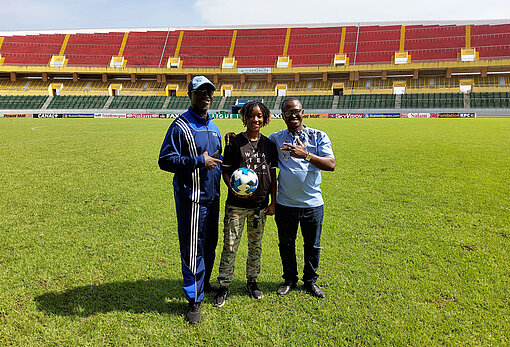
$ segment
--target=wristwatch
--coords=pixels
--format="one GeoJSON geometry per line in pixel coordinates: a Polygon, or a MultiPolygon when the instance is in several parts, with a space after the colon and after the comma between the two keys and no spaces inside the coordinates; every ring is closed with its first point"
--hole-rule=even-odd
{"type": "Polygon", "coordinates": [[[311,159],[311,155],[308,151],[307,154],[305,158],[304,159],[309,162],[311,159]]]}

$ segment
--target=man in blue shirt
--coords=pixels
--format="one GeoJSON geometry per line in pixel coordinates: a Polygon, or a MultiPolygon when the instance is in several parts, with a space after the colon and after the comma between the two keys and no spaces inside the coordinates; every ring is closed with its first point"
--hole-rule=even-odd
{"type": "Polygon", "coordinates": [[[275,143],[278,150],[278,165],[279,169],[277,201],[275,219],[278,228],[280,256],[282,261],[284,283],[277,290],[278,295],[285,296],[296,286],[298,279],[295,245],[298,226],[300,224],[304,245],[304,266],[303,275],[304,289],[312,295],[319,298],[325,298],[325,292],[316,284],[320,253],[320,240],[324,210],[322,195],[320,187],[321,179],[321,170],[333,171],[335,167],[335,161],[330,139],[325,132],[304,126],[302,122],[304,111],[300,102],[297,98],[287,98],[282,104],[282,116],[288,128],[270,135],[269,139],[275,143]]]}
{"type": "Polygon", "coordinates": [[[168,130],[161,148],[158,162],[161,169],[170,172],[174,173],[173,184],[176,209],[183,279],[183,287],[186,298],[189,303],[189,310],[186,317],[190,324],[194,324],[200,322],[201,303],[204,297],[204,292],[216,290],[209,282],[213,266],[218,236],[219,202],[221,170],[221,138],[219,130],[209,117],[207,112],[213,100],[213,94],[216,87],[205,76],[195,76],[188,85],[188,95],[191,101],[191,106],[186,112],[173,121],[168,130]]]}

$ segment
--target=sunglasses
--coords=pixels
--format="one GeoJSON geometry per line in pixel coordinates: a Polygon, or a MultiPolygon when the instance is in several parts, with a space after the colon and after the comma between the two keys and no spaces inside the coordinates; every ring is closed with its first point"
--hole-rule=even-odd
{"type": "Polygon", "coordinates": [[[202,89],[193,90],[193,92],[198,96],[213,96],[214,91],[210,90],[202,89]]]}
{"type": "Polygon", "coordinates": [[[289,117],[293,115],[298,115],[304,110],[302,109],[295,109],[291,110],[288,110],[283,112],[283,116],[285,117],[289,117]]]}

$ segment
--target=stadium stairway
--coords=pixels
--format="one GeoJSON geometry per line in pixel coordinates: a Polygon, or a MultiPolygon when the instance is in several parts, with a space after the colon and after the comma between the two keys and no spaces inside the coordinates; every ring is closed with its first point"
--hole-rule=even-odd
{"type": "Polygon", "coordinates": [[[47,109],[54,97],[55,96],[49,96],[45,102],[42,107],[43,110],[47,109]]]}

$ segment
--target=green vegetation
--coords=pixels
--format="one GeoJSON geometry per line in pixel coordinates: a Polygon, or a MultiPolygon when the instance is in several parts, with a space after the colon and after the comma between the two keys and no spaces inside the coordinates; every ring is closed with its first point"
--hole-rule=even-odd
{"type": "MultiPolygon", "coordinates": [[[[244,294],[246,235],[240,248],[231,296],[223,308],[213,308],[211,295],[204,302],[202,323],[191,327],[182,319],[187,307],[181,288],[180,263],[170,174],[160,171],[157,165],[158,152],[170,120],[86,119],[0,119],[0,345],[285,345],[510,345],[510,123],[508,119],[343,119],[305,120],[305,124],[327,131],[334,145],[336,172],[323,174],[323,188],[326,204],[319,283],[328,296],[320,301],[297,289],[284,299],[274,294],[282,279],[274,219],[269,218],[263,242],[262,272],[258,282],[266,297],[258,302],[244,294]]],[[[216,120],[222,132],[242,130],[240,120],[216,120]]],[[[264,134],[283,128],[283,120],[273,120],[264,134]]],[[[222,238],[221,229],[214,274],[217,270],[222,238]]],[[[302,256],[302,238],[298,239],[298,255],[302,256]]]]}

